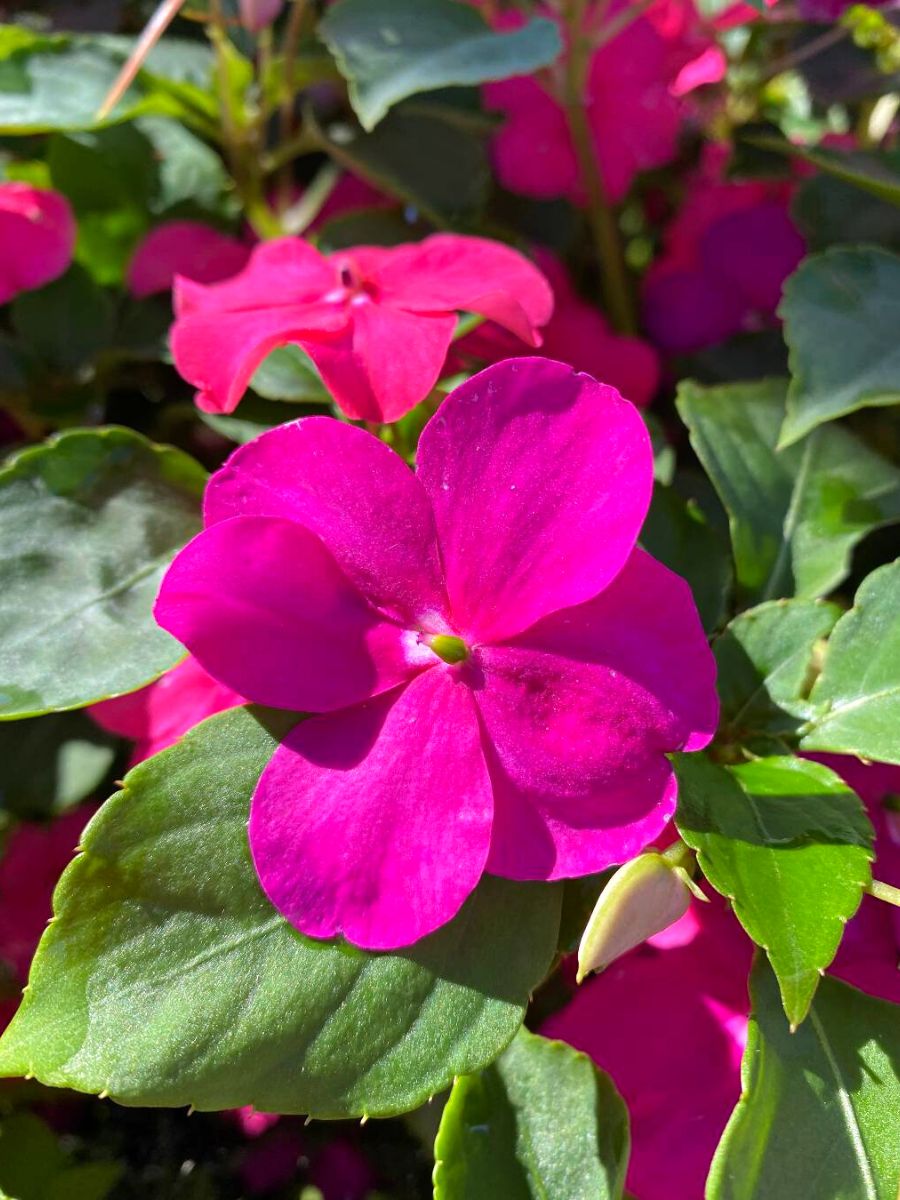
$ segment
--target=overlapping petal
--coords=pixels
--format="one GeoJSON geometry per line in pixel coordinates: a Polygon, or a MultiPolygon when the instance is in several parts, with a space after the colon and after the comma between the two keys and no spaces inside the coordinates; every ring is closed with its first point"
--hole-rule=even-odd
{"type": "Polygon", "coordinates": [[[716,729],[715,665],[686,583],[642,551],[637,549],[617,579],[593,601],[552,615],[512,642],[478,651],[484,680],[476,695],[487,736],[495,750],[490,764],[497,806],[489,870],[517,878],[552,878],[585,874],[627,860],[658,836],[674,812],[677,788],[665,753],[702,748],[716,729]]]}
{"type": "Polygon", "coordinates": [[[127,284],[132,295],[141,298],[170,290],[177,275],[202,284],[213,284],[229,278],[244,268],[251,252],[251,246],[197,221],[180,220],[163,223],[151,231],[139,244],[128,267],[127,284]]]}
{"type": "Polygon", "coordinates": [[[317,366],[326,386],[345,413],[355,419],[383,422],[396,421],[429,394],[439,377],[456,325],[456,317],[451,314],[416,314],[374,303],[364,296],[352,309],[352,319],[342,338],[304,342],[304,347],[317,366]]]}
{"type": "Polygon", "coordinates": [[[297,523],[283,518],[246,516],[221,521],[195,537],[176,558],[163,581],[155,607],[156,620],[183,643],[211,675],[253,702],[286,709],[323,712],[354,704],[390,688],[413,673],[423,653],[411,635],[379,614],[367,603],[317,536],[297,523]]]}
{"type": "Polygon", "coordinates": [[[237,450],[210,480],[203,505],[208,526],[237,515],[282,517],[295,520],[320,537],[341,567],[369,601],[401,621],[425,623],[435,631],[447,616],[432,510],[421,483],[398,455],[378,439],[358,428],[324,417],[309,417],[274,429],[237,450]]]}
{"type": "Polygon", "coordinates": [[[380,252],[380,259],[373,273],[374,283],[383,302],[411,312],[428,313],[462,310],[477,313],[509,330],[531,346],[540,345],[539,327],[547,323],[553,312],[553,292],[541,272],[524,256],[503,244],[483,238],[436,234],[419,243],[380,252]]]}
{"type": "Polygon", "coordinates": [[[226,281],[207,286],[185,279],[176,280],[175,307],[179,315],[197,311],[234,312],[302,304],[317,299],[337,284],[336,273],[333,266],[309,243],[298,238],[284,237],[263,243],[255,248],[244,270],[226,281]]]}
{"type": "Polygon", "coordinates": [[[551,612],[592,598],[614,578],[629,556],[646,513],[652,487],[652,455],[646,429],[637,411],[612,389],[549,359],[512,359],[488,368],[452,392],[424,430],[419,445],[418,472],[434,508],[449,600],[459,633],[475,642],[494,641],[517,634],[551,612]]]}
{"type": "Polygon", "coordinates": [[[491,790],[471,694],[453,673],[439,666],[424,673],[401,690],[343,712],[304,721],[284,741],[260,779],[251,807],[250,844],[258,875],[269,899],[292,924],[311,937],[328,938],[342,933],[352,943],[372,950],[387,950],[412,943],[451,919],[478,882],[487,856],[492,814],[491,790]]]}

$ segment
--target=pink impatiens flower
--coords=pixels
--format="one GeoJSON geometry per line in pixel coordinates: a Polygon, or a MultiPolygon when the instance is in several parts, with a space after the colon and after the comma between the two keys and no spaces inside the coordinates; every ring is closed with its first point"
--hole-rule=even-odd
{"type": "Polygon", "coordinates": [[[224,710],[244,703],[243,697],[211,677],[194,658],[189,657],[153,683],[135,692],[96,703],[88,708],[90,715],[105,730],[136,741],[131,766],[169,747],[191,728],[208,717],[224,710]]]}
{"type": "Polygon", "coordinates": [[[164,222],[152,230],[139,244],[130,262],[127,274],[127,283],[130,293],[139,298],[170,291],[177,275],[202,284],[217,283],[234,275],[246,266],[253,247],[193,219],[164,222]]]}
{"type": "MultiPolygon", "coordinates": [[[[553,313],[543,332],[543,350],[545,355],[566,363],[576,369],[603,379],[634,404],[644,407],[651,401],[659,386],[660,376],[659,356],[653,346],[639,338],[614,333],[598,308],[581,298],[574,288],[562,263],[549,250],[537,249],[534,259],[552,286],[554,297],[553,313]]],[[[495,324],[484,324],[458,340],[451,349],[451,364],[462,366],[472,359],[485,364],[520,354],[518,339],[495,324]]]]}
{"type": "MultiPolygon", "coordinates": [[[[610,200],[622,200],[637,173],[665,164],[675,156],[685,109],[683,97],[696,86],[722,79],[726,65],[723,54],[702,32],[691,0],[658,0],[592,53],[584,101],[600,172],[610,200]]],[[[500,182],[512,191],[542,199],[566,197],[577,203],[585,203],[586,194],[564,107],[564,84],[558,72],[521,76],[484,86],[485,106],[504,115],[506,121],[493,140],[494,165],[500,182]]],[[[605,24],[622,18],[634,0],[615,0],[612,5],[591,3],[586,6],[584,36],[594,37],[605,24]]],[[[518,24],[522,16],[504,13],[501,24],[518,24]]],[[[542,15],[559,20],[551,9],[541,9],[542,15]]]]}
{"type": "Polygon", "coordinates": [[[175,293],[177,318],[171,337],[174,360],[182,376],[199,388],[197,403],[204,411],[229,412],[236,407],[256,368],[271,349],[293,342],[304,346],[338,404],[352,418],[394,422],[427,396],[438,378],[456,327],[456,311],[480,313],[531,345],[540,345],[538,329],[552,315],[552,291],[538,269],[516,251],[487,239],[439,234],[421,242],[392,248],[358,247],[326,257],[300,238],[282,238],[258,246],[244,271],[227,282],[207,287],[179,279],[175,293]]]}
{"type": "Polygon", "coordinates": [[[790,182],[725,181],[726,153],[722,147],[709,145],[700,169],[690,184],[686,200],[666,231],[664,252],[646,274],[643,295],[643,322],[654,343],[668,353],[690,353],[739,333],[772,322],[785,279],[794,271],[806,253],[805,241],[790,217],[788,206],[792,190],[790,182]]]}
{"type": "Polygon", "coordinates": [[[553,879],[593,872],[631,857],[662,831],[675,809],[676,785],[666,752],[705,746],[717,723],[714,664],[687,584],[635,546],[652,488],[652,453],[641,417],[613,390],[556,362],[536,358],[507,360],[475,376],[447,397],[421,435],[416,475],[383,443],[359,428],[316,416],[278,427],[238,450],[210,482],[205,501],[206,529],[178,555],[162,583],[155,614],[211,675],[257,704],[313,713],[286,737],[259,781],[250,810],[250,842],[257,873],[272,903],[303,933],[383,950],[410,944],[452,918],[485,872],[517,879],[553,879]]]}
{"type": "Polygon", "coordinates": [[[41,287],[62,275],[72,263],[76,233],[74,216],[66,198],[55,191],[35,188],[25,183],[0,183],[0,304],[5,304],[22,292],[41,287]]]}

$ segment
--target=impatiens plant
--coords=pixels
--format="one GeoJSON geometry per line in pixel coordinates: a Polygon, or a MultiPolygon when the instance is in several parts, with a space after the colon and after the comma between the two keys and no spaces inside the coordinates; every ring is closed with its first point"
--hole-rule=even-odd
{"type": "Polygon", "coordinates": [[[896,5],[799,0],[133,0],[118,6],[41,5],[0,35],[0,1200],[897,1200],[900,1183],[900,459],[900,166],[896,5]]]}

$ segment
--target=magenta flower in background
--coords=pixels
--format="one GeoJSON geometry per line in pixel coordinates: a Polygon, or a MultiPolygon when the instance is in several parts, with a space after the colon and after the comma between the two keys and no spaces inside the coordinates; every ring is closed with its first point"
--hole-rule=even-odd
{"type": "Polygon", "coordinates": [[[68,201],[59,192],[36,188],[24,183],[0,183],[0,304],[5,304],[22,292],[42,287],[62,275],[72,263],[76,233],[75,220],[68,201]]]}
{"type": "MultiPolygon", "coordinates": [[[[684,96],[698,86],[723,79],[726,63],[721,50],[704,33],[691,0],[659,0],[592,54],[585,103],[596,155],[609,199],[622,200],[637,173],[658,167],[674,158],[686,110],[684,96]]],[[[546,73],[487,84],[484,89],[485,106],[504,115],[505,123],[493,140],[494,166],[500,182],[514,192],[545,199],[564,197],[582,205],[587,199],[562,100],[562,83],[558,76],[546,73]]],[[[614,0],[613,5],[588,4],[585,20],[587,37],[628,9],[630,0],[614,0]]],[[[501,23],[505,27],[521,22],[521,14],[504,14],[501,23]]],[[[541,9],[542,15],[559,20],[551,9],[541,9]]]]}
{"type": "Polygon", "coordinates": [[[256,33],[273,23],[281,13],[284,0],[238,0],[241,23],[248,31],[256,33]]]}
{"type": "Polygon", "coordinates": [[[189,657],[153,683],[132,693],[93,704],[87,710],[95,721],[108,731],[136,742],[130,765],[134,765],[174,744],[182,735],[209,716],[244,703],[244,698],[214,679],[193,658],[189,657]]]}
{"type": "Polygon", "coordinates": [[[670,929],[622,958],[580,988],[571,1001],[542,1027],[541,1034],[567,1042],[587,1054],[613,1078],[630,1111],[632,1147],[626,1186],[639,1200],[702,1200],[705,1181],[715,1149],[740,1093],[740,1063],[746,1040],[749,1005],[747,982],[753,947],[726,905],[716,897],[708,904],[696,904],[670,929]]]}
{"type": "MultiPolygon", "coordinates": [[[[631,1117],[632,1151],[626,1186],[641,1200],[702,1200],[705,1182],[716,1146],[740,1093],[740,1060],[746,1038],[749,1004],[746,983],[751,963],[751,944],[724,901],[715,895],[710,904],[693,904],[683,918],[582,986],[568,1005],[546,1023],[540,1032],[567,1042],[590,1055],[599,1066],[609,1072],[626,1100],[631,1117]]],[[[828,973],[878,998],[900,1003],[900,913],[889,905],[865,896],[859,911],[847,925],[840,949],[828,973]]],[[[810,755],[841,775],[865,802],[876,831],[876,877],[900,887],[900,831],[886,802],[900,791],[900,768],[840,756],[810,755]]]]}
{"type": "Polygon", "coordinates": [[[552,291],[538,269],[516,251],[487,239],[439,234],[418,243],[391,248],[358,247],[326,257],[300,238],[282,238],[258,246],[245,270],[227,282],[207,287],[179,279],[175,289],[176,319],[171,338],[174,360],[181,374],[198,388],[197,403],[204,411],[229,412],[236,407],[258,365],[273,348],[293,342],[301,344],[316,364],[328,389],[351,418],[394,422],[427,396],[438,378],[456,327],[456,311],[481,313],[532,346],[540,345],[539,327],[552,315],[552,291]]]}
{"type": "Polygon", "coordinates": [[[129,265],[126,283],[131,294],[139,298],[170,291],[177,276],[202,284],[217,283],[234,275],[245,267],[252,250],[251,246],[192,219],[164,222],[149,232],[138,245],[129,265]]]}
{"type": "MultiPolygon", "coordinates": [[[[603,379],[631,402],[642,407],[650,403],[658,388],[660,379],[660,365],[657,351],[640,338],[613,333],[600,310],[577,294],[562,263],[548,250],[539,248],[534,251],[535,261],[551,285],[554,295],[553,314],[543,331],[543,353],[548,357],[564,362],[578,370],[603,379]]],[[[488,323],[477,328],[452,345],[449,360],[450,369],[461,368],[473,359],[483,365],[522,353],[518,339],[496,325],[488,323]]]]}
{"type": "Polygon", "coordinates": [[[179,554],[162,583],[155,614],[210,674],[255,703],[320,714],[300,723],[281,745],[259,782],[251,808],[250,843],[259,878],[272,903],[301,931],[317,938],[342,935],[366,949],[388,949],[411,943],[453,918],[484,872],[520,879],[552,879],[589,873],[628,859],[660,833],[674,812],[676,785],[666,752],[705,746],[717,724],[714,666],[687,584],[635,546],[652,488],[652,453],[639,413],[613,390],[558,363],[535,358],[505,361],[475,376],[446,399],[421,435],[417,475],[380,441],[358,428],[316,416],[277,428],[238,450],[208,484],[204,530],[179,554]]]}
{"type": "Polygon", "coordinates": [[[783,182],[732,182],[724,180],[727,150],[711,144],[690,186],[687,197],[665,234],[664,251],[647,272],[643,293],[643,323],[652,340],[666,353],[689,353],[719,342],[739,332],[772,323],[785,279],[796,269],[806,252],[805,242],[788,213],[792,184],[783,182]]]}

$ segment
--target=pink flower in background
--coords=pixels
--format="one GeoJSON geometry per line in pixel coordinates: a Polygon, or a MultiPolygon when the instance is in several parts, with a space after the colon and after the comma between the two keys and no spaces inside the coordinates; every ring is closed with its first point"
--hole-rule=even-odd
{"type": "Polygon", "coordinates": [[[197,221],[178,220],[163,223],[146,235],[136,249],[127,271],[127,286],[132,295],[141,298],[171,290],[177,276],[203,284],[212,284],[233,276],[246,266],[252,247],[197,221]]]}
{"type": "MultiPolygon", "coordinates": [[[[585,984],[564,1009],[545,1024],[541,1033],[564,1040],[588,1054],[611,1075],[627,1102],[631,1116],[632,1150],[627,1185],[642,1200],[701,1200],[713,1153],[740,1092],[740,1060],[746,1037],[749,1002],[746,989],[752,945],[722,899],[714,896],[711,904],[694,904],[683,918],[585,984]]],[[[900,1003],[900,914],[895,908],[867,896],[849,924],[829,973],[878,998],[900,1003]]],[[[810,755],[839,773],[863,798],[876,829],[876,877],[900,887],[900,832],[885,801],[900,791],[900,769],[841,756],[810,755]]]]}
{"type": "Polygon", "coordinates": [[[207,674],[196,660],[189,657],[153,683],[135,692],[91,705],[87,711],[100,726],[108,731],[136,742],[131,761],[132,766],[172,745],[187,731],[206,718],[224,710],[245,703],[242,697],[207,674]]]}
{"type": "Polygon", "coordinates": [[[724,179],[726,161],[722,147],[710,146],[683,204],[666,231],[663,252],[647,273],[643,294],[643,322],[652,340],[667,353],[688,353],[713,344],[744,330],[772,322],[785,279],[797,268],[806,251],[805,242],[788,213],[792,185],[782,182],[731,182],[724,179]]]}
{"type": "Polygon", "coordinates": [[[283,7],[284,0],[238,0],[241,23],[250,32],[258,32],[273,23],[280,14],[283,7]]]}
{"type": "Polygon", "coordinates": [[[586,1053],[613,1078],[628,1107],[631,1121],[632,1150],[626,1188],[641,1200],[701,1200],[712,1155],[740,1093],[740,1063],[746,1039],[749,1004],[747,985],[753,947],[726,905],[716,897],[708,904],[695,903],[676,925],[611,965],[604,973],[584,983],[566,1007],[548,1021],[539,1032],[566,1042],[586,1053]]]}
{"type": "Polygon", "coordinates": [[[0,183],[0,304],[5,304],[22,292],[42,287],[62,275],[72,263],[76,233],[75,220],[67,199],[58,192],[36,188],[24,183],[0,183]]]}
{"type": "MultiPolygon", "coordinates": [[[[32,957],[51,914],[52,894],[61,873],[73,857],[83,829],[95,808],[86,805],[60,816],[50,824],[26,822],[16,827],[7,839],[0,858],[0,958],[19,985],[24,985],[32,957]]],[[[18,1001],[7,1012],[0,1008],[0,1015],[9,1018],[18,1001]]]]}
{"type": "MultiPolygon", "coordinates": [[[[609,198],[616,202],[625,196],[636,174],[662,165],[674,158],[685,113],[683,97],[699,85],[723,79],[726,63],[721,51],[702,32],[691,0],[660,0],[592,54],[585,102],[596,154],[609,198]]],[[[562,81],[558,74],[544,73],[538,76],[522,76],[484,86],[485,106],[504,115],[506,121],[493,140],[494,165],[500,182],[512,191],[538,198],[566,197],[580,204],[587,200],[562,100],[562,81]]],[[[596,25],[619,17],[628,6],[628,0],[618,0],[610,6],[588,5],[586,20],[587,36],[597,33],[596,25]]],[[[520,14],[504,14],[503,26],[521,22],[520,14]]],[[[550,9],[542,14],[557,19],[550,9]]]]}
{"type": "Polygon", "coordinates": [[[421,435],[417,475],[380,441],[358,428],[315,416],[277,428],[236,451],[210,482],[205,503],[206,529],[179,554],[163,581],[155,614],[212,675],[256,703],[319,714],[299,723],[278,749],[258,784],[251,808],[250,839],[256,870],[271,901],[297,928],[314,937],[343,936],[370,949],[408,945],[451,919],[485,872],[518,879],[551,879],[589,873],[632,856],[661,832],[674,811],[676,786],[666,752],[705,746],[717,724],[714,666],[687,584],[635,546],[652,488],[652,455],[642,419],[615,391],[550,360],[510,359],[475,376],[446,399],[421,435]]]}
{"type": "MultiPolygon", "coordinates": [[[[651,345],[638,338],[615,334],[598,308],[581,298],[575,290],[561,262],[549,250],[537,249],[534,256],[536,262],[550,283],[554,294],[553,314],[543,331],[543,352],[546,356],[566,363],[576,369],[603,379],[634,404],[645,407],[651,401],[659,385],[660,367],[657,353],[651,345]]],[[[469,360],[474,359],[482,364],[495,362],[521,353],[521,342],[495,324],[484,324],[451,346],[450,361],[451,369],[462,369],[469,360]]]]}
{"type": "Polygon", "coordinates": [[[456,327],[456,310],[480,313],[532,345],[540,345],[539,329],[552,313],[552,292],[539,270],[515,250],[482,238],[435,234],[420,243],[390,248],[358,247],[325,257],[300,238],[282,238],[257,247],[245,271],[227,282],[207,287],[179,280],[175,292],[177,319],[172,332],[172,353],[180,373],[198,388],[197,404],[206,411],[227,412],[235,409],[256,367],[271,349],[293,342],[303,345],[338,404],[352,418],[394,422],[429,394],[438,378],[456,327]]]}

